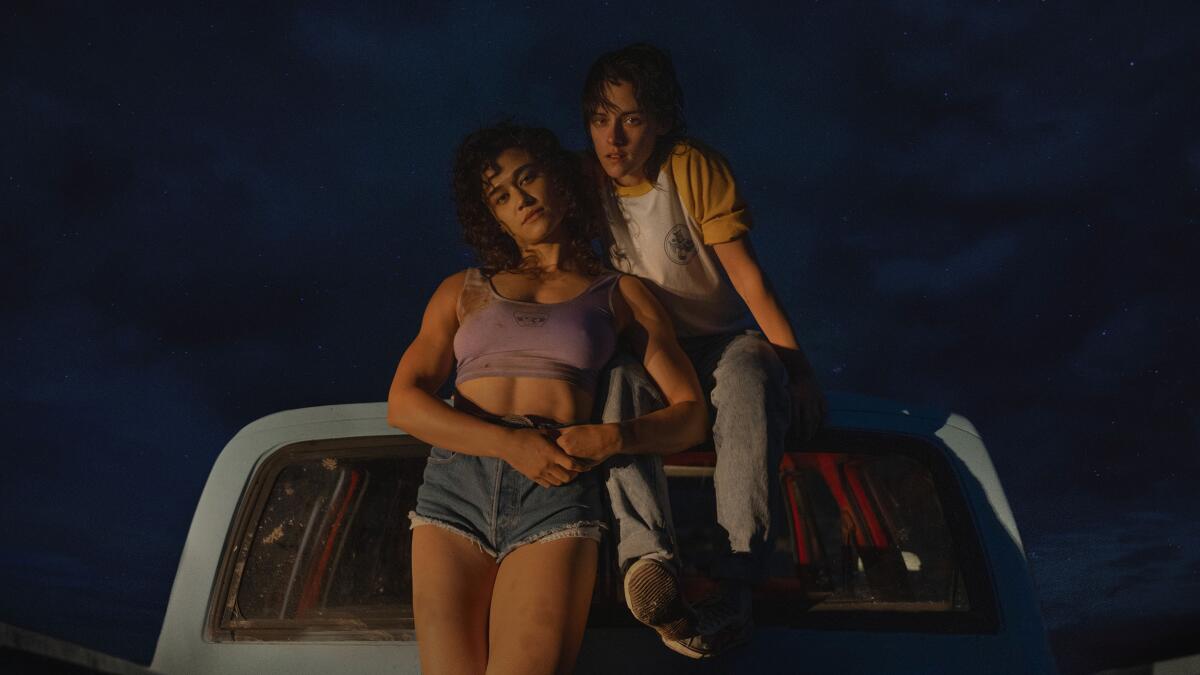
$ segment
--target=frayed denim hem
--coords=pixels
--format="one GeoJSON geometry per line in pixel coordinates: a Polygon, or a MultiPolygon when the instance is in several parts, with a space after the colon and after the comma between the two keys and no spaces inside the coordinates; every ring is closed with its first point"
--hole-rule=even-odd
{"type": "Polygon", "coordinates": [[[602,538],[602,530],[607,529],[607,525],[602,521],[593,520],[562,524],[524,538],[506,548],[497,559],[498,564],[505,557],[520,547],[529,544],[546,542],[569,538],[585,538],[600,542],[602,538]]]}
{"type": "Polygon", "coordinates": [[[477,546],[481,552],[498,559],[496,551],[485,545],[479,537],[467,531],[458,525],[445,521],[421,515],[414,511],[410,511],[408,515],[410,522],[410,530],[423,525],[432,525],[461,536],[469,540],[477,546]]]}

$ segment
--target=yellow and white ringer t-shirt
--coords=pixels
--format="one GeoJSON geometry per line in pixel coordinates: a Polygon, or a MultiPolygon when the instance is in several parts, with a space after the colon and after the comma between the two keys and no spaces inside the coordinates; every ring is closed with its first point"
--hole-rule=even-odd
{"type": "Polygon", "coordinates": [[[711,246],[739,238],[752,227],[747,207],[738,194],[728,163],[714,151],[692,142],[677,143],[659,171],[654,185],[647,181],[630,187],[612,184],[613,189],[604,205],[612,236],[609,255],[616,269],[641,277],[666,308],[680,337],[702,336],[740,331],[753,325],[748,310],[732,286],[711,246]]]}

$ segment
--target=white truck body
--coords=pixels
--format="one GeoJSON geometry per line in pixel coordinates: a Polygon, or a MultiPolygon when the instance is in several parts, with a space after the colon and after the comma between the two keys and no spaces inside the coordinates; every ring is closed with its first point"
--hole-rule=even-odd
{"type": "MultiPolygon", "coordinates": [[[[772,672],[1033,674],[1055,672],[1017,527],[987,451],[971,423],[958,415],[921,411],[862,396],[831,395],[826,438],[864,438],[897,443],[921,443],[945,469],[937,469],[947,518],[954,521],[958,547],[966,537],[975,560],[970,597],[972,615],[957,623],[941,614],[927,621],[915,616],[911,626],[891,612],[883,629],[868,619],[858,626],[851,611],[840,624],[824,626],[815,612],[802,624],[760,622],[751,645],[709,662],[692,662],[665,649],[650,630],[629,624],[589,627],[576,672],[772,672]],[[977,628],[959,626],[980,617],[977,628]]],[[[262,636],[236,639],[214,627],[215,617],[227,603],[222,578],[241,573],[234,530],[247,509],[254,477],[280,450],[338,439],[404,440],[405,434],[387,425],[385,403],[326,406],[281,412],[250,423],[231,440],[217,458],[199,502],[185,544],[151,669],[167,675],[305,673],[419,673],[418,647],[411,632],[312,632],[276,639],[262,636]]],[[[906,551],[903,560],[911,571],[914,556],[906,551]]]]}

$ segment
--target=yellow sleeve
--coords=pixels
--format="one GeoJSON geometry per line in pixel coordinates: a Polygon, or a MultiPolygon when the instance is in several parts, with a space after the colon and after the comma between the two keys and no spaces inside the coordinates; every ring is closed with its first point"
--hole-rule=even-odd
{"type": "Polygon", "coordinates": [[[710,245],[731,241],[740,237],[750,230],[752,223],[748,208],[738,192],[732,172],[726,160],[714,151],[691,142],[679,143],[673,150],[669,159],[672,175],[684,206],[700,226],[705,244],[710,245]]]}

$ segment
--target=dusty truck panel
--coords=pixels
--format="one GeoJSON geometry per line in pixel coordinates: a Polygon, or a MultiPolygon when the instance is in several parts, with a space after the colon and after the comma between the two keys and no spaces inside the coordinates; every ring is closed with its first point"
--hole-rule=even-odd
{"type": "MultiPolygon", "coordinates": [[[[827,428],[805,452],[788,453],[781,472],[790,506],[777,557],[779,564],[757,607],[759,628],[752,645],[710,662],[696,663],[664,649],[649,630],[634,625],[623,608],[605,599],[618,597],[614,576],[601,577],[577,672],[599,673],[632,668],[646,672],[1051,673],[1053,667],[1017,528],[989,455],[973,426],[965,418],[855,395],[831,395],[827,428]],[[924,544],[903,519],[918,494],[927,494],[942,533],[924,544]],[[836,539],[838,517],[853,527],[840,547],[836,539]],[[910,579],[942,581],[913,590],[910,579]],[[839,485],[859,492],[841,494],[839,485]]],[[[367,501],[400,475],[379,469],[393,459],[405,465],[402,483],[417,482],[426,447],[387,425],[384,403],[318,407],[277,413],[250,424],[233,438],[215,462],[191,525],[152,666],[161,673],[406,673],[420,670],[409,611],[380,619],[372,608],[296,628],[287,620],[305,607],[323,607],[339,577],[350,576],[351,530],[366,528],[367,501]],[[258,619],[242,606],[252,565],[281,571],[258,619]],[[309,483],[320,486],[319,507],[292,507],[309,483]],[[277,559],[254,553],[274,547],[294,556],[277,559]],[[305,564],[321,571],[304,574],[300,560],[313,551],[305,564]],[[315,531],[330,533],[321,545],[315,531]]],[[[706,505],[696,501],[710,492],[712,453],[692,452],[676,456],[669,470],[677,521],[695,520],[703,529],[706,505]]],[[[407,492],[378,503],[402,502],[412,496],[407,492]]],[[[705,555],[685,548],[685,561],[705,555]]],[[[377,554],[357,550],[359,563],[377,554]]]]}
{"type": "Polygon", "coordinates": [[[386,403],[327,406],[282,412],[259,419],[242,429],[227,445],[214,464],[196,510],[183,551],[151,669],[166,674],[218,673],[241,674],[354,672],[359,673],[417,673],[419,668],[415,641],[249,642],[216,642],[209,636],[206,624],[222,555],[239,502],[255,469],[275,451],[289,445],[328,438],[401,437],[405,435],[386,424],[386,403]]]}

